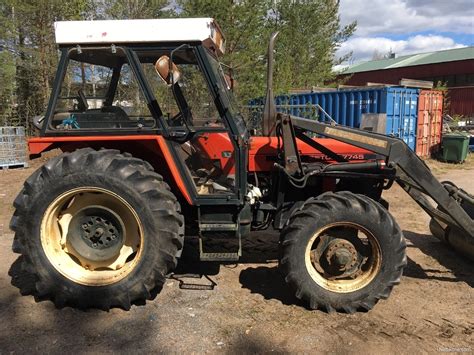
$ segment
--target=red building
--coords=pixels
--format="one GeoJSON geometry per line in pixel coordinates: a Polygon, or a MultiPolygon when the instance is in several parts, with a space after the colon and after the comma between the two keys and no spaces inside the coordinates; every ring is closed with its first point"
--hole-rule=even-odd
{"type": "Polygon", "coordinates": [[[448,50],[404,56],[396,58],[377,60],[356,64],[346,69],[340,76],[347,79],[345,85],[363,86],[368,83],[399,84],[401,79],[414,79],[432,81],[436,84],[441,83],[448,86],[449,107],[448,111],[452,115],[461,115],[474,118],[474,46],[456,49],[448,50]]]}

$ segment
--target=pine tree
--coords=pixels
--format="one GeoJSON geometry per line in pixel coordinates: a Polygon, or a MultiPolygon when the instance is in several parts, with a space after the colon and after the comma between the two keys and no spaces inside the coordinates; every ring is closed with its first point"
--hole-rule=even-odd
{"type": "Polygon", "coordinates": [[[10,125],[14,124],[13,119],[15,111],[16,102],[15,97],[15,77],[16,73],[15,60],[16,55],[13,31],[14,10],[9,2],[0,3],[0,83],[0,126],[10,125]]]}
{"type": "Polygon", "coordinates": [[[178,1],[179,7],[179,17],[214,17],[222,30],[226,39],[226,54],[221,61],[231,68],[235,82],[235,91],[238,97],[243,101],[257,96],[261,96],[265,81],[265,54],[269,32],[266,26],[268,5],[268,1],[254,0],[233,0],[221,1],[213,0],[185,1],[178,1]]]}
{"type": "Polygon", "coordinates": [[[95,3],[100,6],[106,18],[113,19],[133,19],[156,18],[161,17],[166,11],[162,10],[168,5],[168,0],[113,0],[111,1],[99,1],[95,3]]]}
{"type": "MultiPolygon", "coordinates": [[[[58,55],[54,38],[54,21],[71,19],[82,19],[92,7],[92,0],[73,0],[65,2],[53,0],[6,0],[2,9],[2,13],[8,25],[8,32],[2,34],[2,41],[8,44],[14,66],[14,96],[12,105],[16,107],[16,117],[11,118],[15,123],[28,126],[29,119],[33,116],[44,113],[50,94],[58,59],[58,55]]],[[[2,64],[2,70],[6,70],[2,64]]]]}
{"type": "Polygon", "coordinates": [[[234,69],[236,83],[236,93],[241,102],[264,95],[266,72],[266,53],[269,36],[273,31],[280,31],[276,44],[274,92],[284,93],[293,88],[308,88],[326,84],[336,79],[331,67],[348,58],[336,58],[335,54],[340,44],[346,40],[354,32],[356,24],[352,23],[341,28],[338,14],[339,2],[334,0],[230,0],[226,1],[210,0],[179,0],[177,13],[183,17],[214,17],[223,29],[227,43],[226,53],[222,60],[227,65],[234,69]]]}
{"type": "Polygon", "coordinates": [[[336,58],[335,54],[338,47],[343,42],[354,32],[356,24],[352,23],[341,29],[338,14],[339,2],[334,0],[280,0],[273,2],[270,19],[272,29],[281,31],[276,46],[276,69],[275,80],[276,92],[286,92],[291,89],[300,88],[310,88],[314,86],[321,86],[335,79],[335,75],[332,69],[334,65],[340,64],[345,58],[336,58]]]}

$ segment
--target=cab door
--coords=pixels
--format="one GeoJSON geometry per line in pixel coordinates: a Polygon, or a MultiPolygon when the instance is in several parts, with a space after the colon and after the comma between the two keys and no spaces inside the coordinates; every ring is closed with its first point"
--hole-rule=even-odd
{"type": "Polygon", "coordinates": [[[161,56],[170,56],[172,51],[142,50],[137,50],[136,53],[141,65],[141,71],[146,79],[148,88],[151,92],[159,108],[159,113],[164,121],[168,132],[167,142],[176,162],[188,183],[193,200],[199,205],[233,204],[239,205],[241,200],[239,193],[239,174],[236,174],[236,144],[229,133],[229,128],[216,105],[217,99],[208,83],[209,78],[197,55],[197,51],[192,46],[181,50],[173,51],[172,59],[179,71],[179,77],[174,85],[170,85],[161,79],[154,66],[161,56]]]}

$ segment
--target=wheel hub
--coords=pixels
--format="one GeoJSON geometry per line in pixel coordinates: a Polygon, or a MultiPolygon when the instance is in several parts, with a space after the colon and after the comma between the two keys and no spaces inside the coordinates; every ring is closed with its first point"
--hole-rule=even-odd
{"type": "Polygon", "coordinates": [[[123,244],[125,228],[121,219],[114,211],[102,206],[90,206],[79,211],[71,220],[67,236],[68,244],[82,257],[92,261],[100,261],[107,260],[118,254],[123,244]]]}
{"type": "Polygon", "coordinates": [[[353,278],[357,277],[362,259],[356,247],[349,240],[340,238],[332,238],[328,236],[324,236],[321,244],[315,249],[311,251],[310,256],[313,267],[329,279],[353,278]]]}
{"type": "Polygon", "coordinates": [[[356,249],[353,244],[346,240],[342,239],[333,239],[329,244],[324,253],[324,256],[329,266],[333,269],[337,270],[341,272],[345,272],[352,269],[356,265],[358,258],[358,254],[356,249]]]}

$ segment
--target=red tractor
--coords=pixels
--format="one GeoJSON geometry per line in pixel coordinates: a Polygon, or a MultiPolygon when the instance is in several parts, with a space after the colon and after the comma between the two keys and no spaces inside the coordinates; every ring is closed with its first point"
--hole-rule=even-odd
{"type": "Polygon", "coordinates": [[[224,37],[213,19],[195,19],[56,22],[56,38],[61,55],[49,105],[44,116],[33,119],[41,134],[29,141],[30,154],[34,156],[58,147],[64,153],[51,159],[28,178],[14,203],[16,209],[10,224],[15,233],[13,250],[23,255],[26,268],[36,276],[36,294],[42,298],[49,298],[58,306],[69,305],[81,308],[129,308],[134,303],[142,303],[163,286],[166,275],[176,267],[186,236],[199,236],[200,260],[237,261],[242,252],[240,240],[252,231],[270,228],[280,231],[280,266],[285,279],[298,298],[305,300],[311,308],[352,312],[361,309],[370,310],[379,299],[388,297],[393,286],[399,282],[406,262],[405,243],[402,232],[380,195],[396,181],[433,217],[432,231],[466,254],[473,256],[473,197],[452,185],[439,183],[420,159],[399,139],[282,114],[276,113],[271,90],[271,56],[274,38],[270,41],[269,62],[269,87],[263,123],[263,136],[250,136],[219,61],[224,48],[224,37]],[[207,241],[217,239],[234,240],[235,250],[209,251],[207,241]],[[436,202],[436,208],[425,196],[430,196],[436,202]]]}

